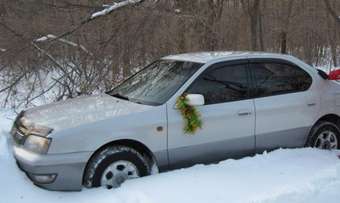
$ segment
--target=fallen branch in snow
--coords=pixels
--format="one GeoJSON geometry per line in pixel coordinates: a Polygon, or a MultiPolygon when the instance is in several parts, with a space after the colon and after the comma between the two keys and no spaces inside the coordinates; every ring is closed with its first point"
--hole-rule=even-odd
{"type": "MultiPolygon", "coordinates": [[[[54,38],[49,40],[49,42],[57,41],[58,40],[66,37],[67,36],[72,34],[78,30],[83,26],[88,23],[96,19],[100,16],[106,15],[112,13],[113,11],[123,7],[140,3],[141,3],[145,0],[126,0],[118,3],[115,3],[114,1],[113,5],[110,6],[100,11],[94,13],[89,17],[82,21],[81,22],[81,23],[72,29],[63,33],[59,35],[54,37],[54,38]]],[[[31,46],[31,43],[27,43],[29,44],[25,46],[21,49],[21,51],[31,46]]],[[[7,53],[18,51],[15,49],[10,49],[12,50],[8,50],[5,52],[3,52],[9,54],[7,53]]],[[[7,30],[8,28],[11,32],[13,30],[7,26],[7,30]]],[[[24,38],[21,34],[19,37],[24,38]]],[[[158,2],[158,0],[155,0],[155,2],[158,2]]],[[[16,35],[17,35],[17,33],[13,33],[16,35]]],[[[0,24],[1,25],[2,25],[1,21],[0,24]]],[[[34,43],[37,41],[33,41],[34,43]]],[[[45,38],[41,39],[42,40],[45,38]]]]}
{"type": "MultiPolygon", "coordinates": [[[[99,77],[98,73],[92,72],[87,73],[87,69],[81,70],[68,63],[64,64],[53,56],[47,49],[40,48],[40,43],[47,43],[60,42],[70,46],[76,47],[89,54],[95,60],[97,60],[90,51],[77,41],[68,40],[68,36],[73,34],[84,26],[102,16],[109,15],[114,11],[128,6],[143,2],[143,0],[120,0],[119,2],[114,0],[112,4],[103,6],[101,10],[89,15],[77,25],[69,30],[57,35],[47,33],[37,39],[29,38],[11,27],[0,21],[0,25],[13,34],[13,36],[17,37],[22,40],[22,46],[18,48],[11,47],[4,51],[0,49],[0,56],[20,53],[26,49],[32,47],[42,54],[48,60],[62,71],[60,78],[51,78],[55,81],[49,84],[45,87],[41,86],[42,90],[38,95],[34,95],[35,88],[34,84],[30,85],[30,90],[24,101],[26,105],[49,91],[59,84],[64,88],[61,96],[65,96],[65,92],[69,94],[71,98],[75,92],[75,87],[80,86],[91,87],[91,83],[99,77]],[[78,78],[85,77],[86,84],[79,84],[78,78]],[[69,71],[68,67],[73,69],[69,71]]],[[[0,90],[0,92],[8,92],[7,98],[8,98],[13,89],[28,73],[28,71],[24,71],[24,73],[15,77],[6,87],[0,90]]],[[[0,72],[4,68],[0,67],[0,72]]],[[[110,69],[105,70],[109,71],[110,69]]]]}
{"type": "Polygon", "coordinates": [[[75,43],[75,42],[70,41],[63,38],[58,38],[57,36],[50,34],[47,35],[42,37],[35,40],[33,41],[36,42],[44,42],[49,40],[53,40],[55,39],[61,42],[74,47],[78,47],[85,52],[90,55],[92,56],[94,55],[83,46],[83,45],[75,43]]]}
{"type": "Polygon", "coordinates": [[[106,15],[112,13],[113,11],[118,9],[124,7],[135,4],[143,2],[145,0],[127,0],[117,3],[115,3],[111,6],[102,10],[92,14],[91,16],[84,20],[76,27],[62,34],[58,35],[56,39],[53,40],[56,40],[60,38],[64,38],[64,37],[74,33],[74,32],[78,30],[84,25],[96,19],[100,16],[106,15]]]}
{"type": "Polygon", "coordinates": [[[105,5],[105,7],[108,7],[100,11],[96,12],[91,15],[90,19],[94,19],[100,16],[102,16],[106,15],[119,8],[124,7],[128,5],[135,4],[142,2],[144,0],[127,0],[118,3],[114,2],[113,3],[112,5],[105,5]]]}

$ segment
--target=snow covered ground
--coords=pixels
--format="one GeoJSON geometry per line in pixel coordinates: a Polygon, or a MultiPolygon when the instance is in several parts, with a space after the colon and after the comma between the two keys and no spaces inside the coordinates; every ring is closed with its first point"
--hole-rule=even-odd
{"type": "Polygon", "coordinates": [[[89,190],[85,189],[81,192],[52,192],[41,189],[33,185],[24,174],[17,167],[7,144],[7,137],[13,115],[12,111],[0,110],[0,203],[15,203],[19,202],[32,203],[40,202],[57,203],[100,203],[104,202],[117,203],[196,203],[218,202],[225,203],[243,202],[241,203],[254,202],[297,203],[305,202],[312,203],[338,203],[340,199],[340,160],[337,156],[340,152],[321,151],[310,149],[278,150],[274,152],[240,160],[228,160],[217,164],[205,166],[201,165],[134,180],[128,181],[120,188],[115,190],[97,189],[89,190]]]}

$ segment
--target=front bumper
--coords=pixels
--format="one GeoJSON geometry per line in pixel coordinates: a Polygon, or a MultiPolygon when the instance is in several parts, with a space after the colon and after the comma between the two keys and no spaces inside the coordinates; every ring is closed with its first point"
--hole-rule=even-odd
{"type": "Polygon", "coordinates": [[[20,146],[13,144],[13,150],[14,156],[19,166],[37,186],[50,190],[65,191],[78,191],[82,189],[82,180],[87,161],[88,161],[92,153],[90,152],[69,153],[65,154],[53,154],[41,155],[30,152],[24,149],[20,146]],[[37,181],[34,177],[36,175],[40,176],[49,175],[54,176],[53,180],[49,183],[42,183],[37,181]]]}

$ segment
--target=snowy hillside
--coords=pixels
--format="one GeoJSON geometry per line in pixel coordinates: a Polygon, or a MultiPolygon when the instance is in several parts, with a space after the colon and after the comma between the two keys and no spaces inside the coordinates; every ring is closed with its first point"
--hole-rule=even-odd
{"type": "Polygon", "coordinates": [[[263,202],[298,203],[302,202],[315,203],[328,202],[338,203],[340,198],[340,161],[337,156],[340,152],[321,151],[312,149],[278,150],[274,152],[240,160],[229,160],[213,165],[206,166],[200,165],[189,168],[129,181],[117,190],[95,189],[89,190],[85,189],[81,192],[52,192],[43,190],[33,185],[24,174],[17,167],[7,144],[8,131],[14,114],[9,111],[2,110],[0,120],[0,203],[15,203],[19,202],[32,203],[38,202],[62,203],[100,203],[104,202],[113,203],[175,203],[186,203],[193,202],[197,203],[218,202],[224,203],[229,202],[263,202]]]}

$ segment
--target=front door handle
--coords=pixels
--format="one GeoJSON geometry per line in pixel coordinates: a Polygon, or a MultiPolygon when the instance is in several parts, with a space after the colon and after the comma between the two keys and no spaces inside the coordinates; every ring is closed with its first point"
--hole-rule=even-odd
{"type": "Polygon", "coordinates": [[[316,106],[316,103],[308,103],[307,106],[310,107],[316,106]]]}
{"type": "Polygon", "coordinates": [[[252,112],[250,111],[242,111],[242,110],[238,112],[238,116],[248,116],[252,114],[252,112]]]}

